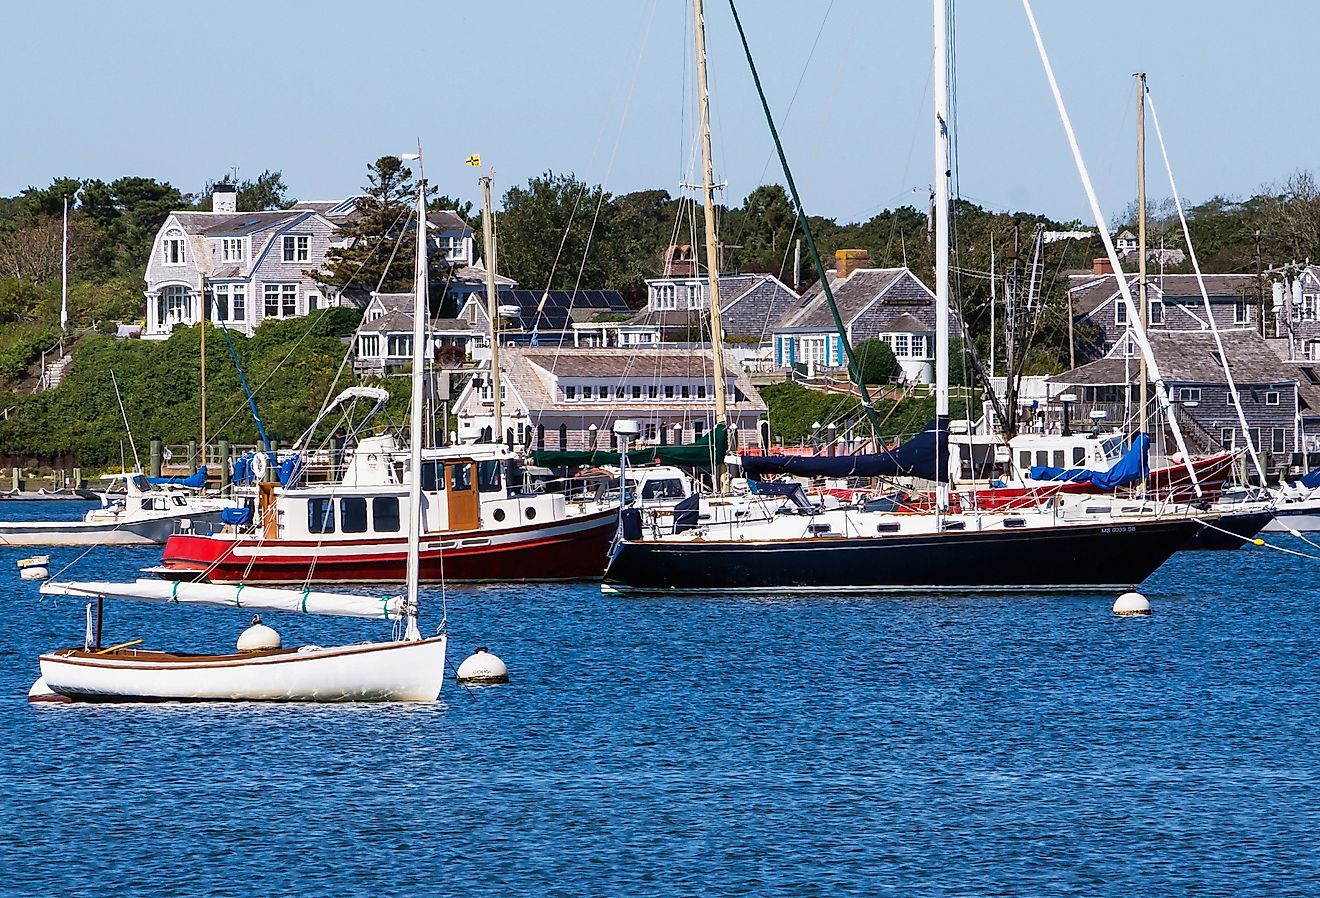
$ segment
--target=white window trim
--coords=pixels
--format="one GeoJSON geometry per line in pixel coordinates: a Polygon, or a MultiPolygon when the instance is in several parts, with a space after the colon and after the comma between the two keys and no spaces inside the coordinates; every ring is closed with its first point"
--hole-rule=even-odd
{"type": "Polygon", "coordinates": [[[290,264],[310,261],[311,252],[310,247],[311,235],[282,235],[281,248],[281,262],[290,264]],[[299,241],[305,241],[300,247],[299,241]],[[292,253],[289,252],[292,246],[292,253]]]}
{"type": "Polygon", "coordinates": [[[1266,391],[1265,393],[1264,400],[1265,404],[1271,406],[1276,406],[1280,404],[1280,391],[1266,391]]]}

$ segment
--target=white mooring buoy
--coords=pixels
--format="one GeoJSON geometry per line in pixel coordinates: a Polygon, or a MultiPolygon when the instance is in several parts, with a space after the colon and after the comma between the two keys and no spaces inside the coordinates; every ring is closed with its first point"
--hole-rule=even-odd
{"type": "Polygon", "coordinates": [[[1115,615],[1126,616],[1149,615],[1151,611],[1151,605],[1144,595],[1133,591],[1122,593],[1115,601],[1112,610],[1115,615]]]}
{"type": "Polygon", "coordinates": [[[496,684],[507,683],[509,678],[507,667],[499,657],[489,652],[485,646],[478,646],[473,654],[466,658],[460,665],[455,678],[461,683],[484,684],[496,684]]]}
{"type": "Polygon", "coordinates": [[[44,580],[50,577],[49,569],[50,555],[39,555],[19,560],[16,564],[19,569],[21,579],[28,580],[44,580]]]}
{"type": "Polygon", "coordinates": [[[282,641],[280,635],[272,628],[262,623],[260,616],[256,615],[252,620],[252,624],[240,634],[237,644],[237,651],[242,652],[247,652],[276,649],[282,648],[282,641]]]}

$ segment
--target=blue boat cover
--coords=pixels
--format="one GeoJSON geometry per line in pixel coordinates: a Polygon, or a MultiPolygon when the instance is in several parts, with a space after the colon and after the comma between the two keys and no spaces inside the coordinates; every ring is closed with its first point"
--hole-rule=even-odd
{"type": "Polygon", "coordinates": [[[1028,473],[1032,480],[1089,483],[1104,491],[1110,491],[1120,486],[1135,482],[1149,475],[1148,455],[1149,437],[1144,433],[1137,433],[1131,446],[1122,458],[1107,471],[1095,471],[1079,468],[1062,468],[1046,466],[1033,466],[1028,473]]]}
{"type": "Polygon", "coordinates": [[[301,457],[298,455],[294,455],[285,459],[280,465],[278,469],[278,476],[281,486],[289,486],[291,482],[295,481],[300,473],[301,463],[301,457]]]}
{"type": "Polygon", "coordinates": [[[1316,468],[1299,479],[1301,483],[1308,488],[1314,488],[1320,485],[1320,468],[1316,468]]]}
{"type": "Polygon", "coordinates": [[[922,432],[892,450],[879,453],[842,456],[741,456],[741,465],[746,475],[754,480],[764,475],[783,474],[811,477],[844,477],[911,476],[929,480],[948,481],[948,429],[947,418],[942,427],[937,427],[938,421],[931,421],[922,432]]]}
{"type": "Polygon", "coordinates": [[[229,507],[221,510],[221,521],[227,524],[242,525],[248,523],[252,516],[252,510],[248,507],[229,507]]]}
{"type": "Polygon", "coordinates": [[[207,467],[203,464],[192,474],[185,477],[155,477],[147,478],[152,485],[179,485],[195,489],[199,489],[205,487],[207,480],[207,467]]]}

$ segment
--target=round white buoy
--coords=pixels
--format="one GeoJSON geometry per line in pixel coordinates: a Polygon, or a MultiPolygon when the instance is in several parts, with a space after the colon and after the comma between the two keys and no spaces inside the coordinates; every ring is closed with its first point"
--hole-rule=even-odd
{"type": "Polygon", "coordinates": [[[282,644],[281,638],[277,631],[261,622],[260,616],[254,616],[251,624],[240,636],[237,643],[237,651],[242,652],[247,652],[276,649],[281,648],[282,644]]]}
{"type": "Polygon", "coordinates": [[[39,677],[30,688],[28,695],[28,701],[32,703],[49,702],[60,703],[73,701],[68,697],[55,692],[47,685],[43,678],[39,677]]]}
{"type": "Polygon", "coordinates": [[[1112,610],[1115,615],[1124,616],[1149,615],[1151,611],[1151,605],[1144,595],[1132,591],[1121,594],[1114,603],[1112,610]]]}
{"type": "Polygon", "coordinates": [[[24,580],[44,580],[49,578],[50,574],[48,567],[39,565],[31,565],[20,568],[20,577],[24,580]]]}
{"type": "Polygon", "coordinates": [[[507,666],[499,657],[489,652],[485,646],[478,646],[474,652],[460,664],[456,676],[457,680],[462,683],[495,684],[505,683],[509,680],[507,666]]]}

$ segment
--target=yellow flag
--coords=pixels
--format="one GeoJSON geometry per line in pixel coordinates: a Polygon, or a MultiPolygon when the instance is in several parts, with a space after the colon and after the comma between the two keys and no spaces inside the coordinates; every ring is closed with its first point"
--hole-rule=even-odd
{"type": "Polygon", "coordinates": [[[465,160],[466,165],[474,167],[480,167],[481,163],[479,154],[474,153],[465,160]]]}

